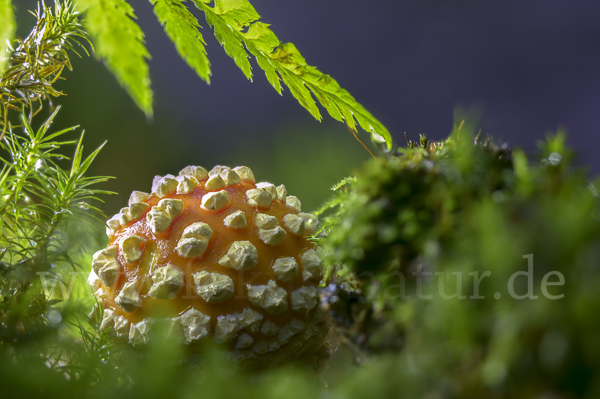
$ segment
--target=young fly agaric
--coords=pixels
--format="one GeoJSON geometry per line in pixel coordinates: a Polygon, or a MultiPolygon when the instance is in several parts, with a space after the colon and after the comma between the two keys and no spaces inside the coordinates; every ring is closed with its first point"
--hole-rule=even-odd
{"type": "Polygon", "coordinates": [[[306,354],[316,354],[322,347],[327,330],[323,314],[318,308],[319,256],[314,246],[307,238],[317,227],[318,221],[314,215],[302,213],[299,198],[288,196],[284,185],[276,187],[270,183],[256,183],[250,168],[217,166],[209,172],[198,166],[188,166],[176,176],[155,177],[151,194],[133,191],[128,206],[107,222],[108,247],[94,254],[92,268],[89,281],[103,307],[102,329],[112,328],[114,334],[136,346],[147,343],[154,316],[166,303],[172,311],[172,325],[186,344],[195,344],[211,338],[217,343],[226,345],[237,359],[270,362],[293,359],[306,354]]]}

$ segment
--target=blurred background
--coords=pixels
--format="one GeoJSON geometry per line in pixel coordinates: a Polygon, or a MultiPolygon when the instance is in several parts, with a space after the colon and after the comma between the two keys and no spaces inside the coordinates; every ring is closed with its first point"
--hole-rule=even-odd
{"type": "MultiPolygon", "coordinates": [[[[482,131],[507,141],[534,154],[538,140],[562,127],[568,131],[568,143],[580,153],[580,164],[589,165],[591,176],[600,173],[600,133],[600,2],[592,0],[543,0],[482,2],[477,0],[370,0],[252,0],[253,5],[282,41],[294,43],[310,64],[329,74],[389,128],[397,144],[402,144],[404,131],[415,140],[420,132],[439,140],[450,134],[456,109],[477,110],[482,131]]],[[[301,197],[305,211],[314,210],[329,194],[329,187],[359,167],[370,156],[343,125],[326,116],[321,124],[313,119],[286,90],[281,98],[270,86],[256,65],[254,82],[248,82],[214,38],[201,13],[193,11],[200,20],[213,70],[212,85],[205,85],[179,57],[154,16],[151,4],[145,0],[129,0],[136,12],[152,57],[150,64],[155,100],[153,120],[147,120],[104,66],[92,57],[73,59],[74,71],[63,74],[67,80],[56,85],[68,95],[55,101],[63,106],[55,127],[79,124],[85,129],[87,150],[109,140],[90,173],[117,177],[103,187],[120,193],[107,199],[102,208],[110,216],[125,205],[131,190],[150,191],[153,175],[175,174],[190,163],[210,168],[215,164],[251,166],[259,180],[287,185],[289,193],[301,197]]],[[[20,36],[27,33],[35,20],[26,10],[35,8],[36,0],[15,0],[20,36]]],[[[369,142],[368,134],[360,132],[361,140],[369,142]]]]}

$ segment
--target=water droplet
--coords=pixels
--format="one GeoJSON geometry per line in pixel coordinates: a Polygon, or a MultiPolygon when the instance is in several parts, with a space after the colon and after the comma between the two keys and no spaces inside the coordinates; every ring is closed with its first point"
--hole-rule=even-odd
{"type": "Polygon", "coordinates": [[[552,166],[556,166],[561,162],[562,158],[561,154],[560,154],[556,152],[553,152],[549,155],[548,160],[552,166]]]}
{"type": "Polygon", "coordinates": [[[47,315],[47,319],[50,324],[55,325],[59,324],[62,320],[62,317],[60,313],[56,310],[53,309],[49,311],[47,315]]]}

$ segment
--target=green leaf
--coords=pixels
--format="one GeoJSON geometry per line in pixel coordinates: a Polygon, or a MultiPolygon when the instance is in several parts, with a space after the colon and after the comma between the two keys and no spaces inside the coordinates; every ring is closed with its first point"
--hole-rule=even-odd
{"type": "Polygon", "coordinates": [[[278,93],[282,92],[281,80],[294,96],[319,122],[322,118],[315,99],[323,106],[334,119],[345,122],[354,132],[357,124],[370,133],[374,141],[387,144],[389,150],[392,146],[392,138],[385,126],[380,122],[359,103],[329,75],[324,74],[314,67],[308,65],[296,47],[290,43],[282,43],[272,31],[267,24],[258,21],[261,17],[247,0],[193,0],[196,6],[205,13],[207,22],[214,29],[217,39],[228,55],[232,57],[248,79],[252,80],[252,69],[248,59],[249,53],[255,57],[258,65],[265,73],[267,79],[278,93]],[[213,2],[215,7],[210,6],[213,2]]]}
{"type": "Polygon", "coordinates": [[[94,42],[97,56],[103,60],[120,83],[128,92],[139,107],[148,115],[152,115],[152,91],[150,87],[150,80],[149,69],[147,61],[150,57],[145,45],[143,32],[135,21],[136,17],[133,8],[123,0],[76,0],[85,13],[85,25],[94,42]]]}
{"type": "Polygon", "coordinates": [[[216,38],[223,47],[228,55],[233,58],[236,64],[248,79],[252,80],[252,70],[249,60],[249,56],[246,51],[241,37],[237,31],[243,29],[245,25],[240,25],[236,19],[230,21],[229,18],[223,18],[222,14],[230,12],[236,14],[245,15],[247,19],[254,21],[260,17],[249,3],[244,12],[240,12],[239,8],[233,9],[222,2],[218,2],[214,10],[203,3],[210,3],[210,0],[193,0],[197,7],[205,12],[206,20],[208,24],[214,28],[216,38]]]}
{"type": "Polygon", "coordinates": [[[209,84],[211,74],[210,63],[207,57],[205,47],[206,44],[201,34],[198,30],[200,26],[197,20],[188,10],[184,4],[185,0],[150,0],[154,7],[154,11],[160,23],[164,28],[167,35],[175,45],[178,52],[181,56],[196,73],[209,84]]]}
{"type": "Polygon", "coordinates": [[[0,73],[4,72],[7,66],[9,56],[6,42],[10,41],[14,38],[16,27],[11,1],[12,0],[0,0],[0,73]]]}

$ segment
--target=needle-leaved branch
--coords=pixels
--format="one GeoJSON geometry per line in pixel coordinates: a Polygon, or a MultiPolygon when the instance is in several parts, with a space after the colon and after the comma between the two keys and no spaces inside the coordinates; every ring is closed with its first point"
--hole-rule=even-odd
{"type": "MultiPolygon", "coordinates": [[[[0,76],[0,139],[4,134],[8,125],[8,113],[11,109],[20,112],[23,107],[29,109],[29,121],[41,108],[43,99],[59,96],[63,93],[53,87],[54,83],[59,80],[64,68],[72,69],[68,51],[78,54],[75,47],[80,47],[87,53],[86,49],[81,44],[88,40],[78,20],[79,13],[71,2],[67,0],[55,2],[55,8],[47,7],[43,2],[39,3],[36,12],[32,13],[37,19],[36,25],[25,39],[17,39],[14,45],[8,41],[5,50],[9,50],[8,68],[3,71],[0,76]],[[36,109],[32,108],[33,103],[39,104],[36,109]]],[[[6,15],[0,12],[0,27],[3,27],[6,15]]],[[[13,11],[8,3],[9,15],[8,22],[13,11]]]]}

